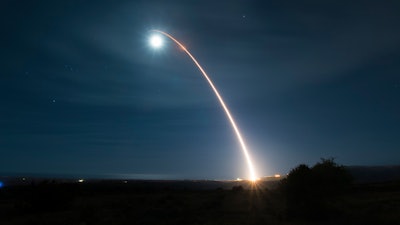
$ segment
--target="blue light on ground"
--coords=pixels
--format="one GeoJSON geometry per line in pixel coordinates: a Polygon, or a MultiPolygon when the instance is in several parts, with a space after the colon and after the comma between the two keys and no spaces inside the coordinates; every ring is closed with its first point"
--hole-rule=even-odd
{"type": "Polygon", "coordinates": [[[0,188],[4,187],[3,186],[3,182],[0,181],[0,188]]]}

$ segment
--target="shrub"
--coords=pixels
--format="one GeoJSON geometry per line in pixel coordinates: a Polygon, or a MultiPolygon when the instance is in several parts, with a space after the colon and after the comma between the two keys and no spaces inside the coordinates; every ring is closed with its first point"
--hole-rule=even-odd
{"type": "Polygon", "coordinates": [[[336,211],[336,209],[331,208],[330,203],[334,198],[349,189],[352,179],[350,175],[343,166],[336,164],[332,158],[328,159],[323,159],[311,168],[306,165],[302,164],[291,170],[287,177],[281,183],[281,188],[286,198],[287,214],[292,217],[320,218],[324,218],[333,215],[336,211]]]}

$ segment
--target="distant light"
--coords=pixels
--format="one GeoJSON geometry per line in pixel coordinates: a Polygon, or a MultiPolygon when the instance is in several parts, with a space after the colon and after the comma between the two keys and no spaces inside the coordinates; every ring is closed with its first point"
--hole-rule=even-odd
{"type": "Polygon", "coordinates": [[[238,178],[237,177],[236,181],[242,181],[244,179],[238,178]]]}
{"type": "Polygon", "coordinates": [[[78,182],[80,183],[82,183],[86,180],[82,179],[79,179],[78,182]]]}
{"type": "Polygon", "coordinates": [[[1,189],[4,185],[3,182],[0,181],[0,187],[1,189]]]}
{"type": "Polygon", "coordinates": [[[160,48],[163,44],[163,38],[159,35],[154,35],[150,37],[150,45],[154,48],[160,48]]]}
{"type": "Polygon", "coordinates": [[[276,178],[280,178],[282,176],[279,174],[275,174],[274,177],[276,178]]]}
{"type": "Polygon", "coordinates": [[[26,181],[26,178],[24,177],[21,179],[24,181],[26,181]]]}
{"type": "Polygon", "coordinates": [[[125,184],[129,182],[125,180],[124,182],[125,184]]]}

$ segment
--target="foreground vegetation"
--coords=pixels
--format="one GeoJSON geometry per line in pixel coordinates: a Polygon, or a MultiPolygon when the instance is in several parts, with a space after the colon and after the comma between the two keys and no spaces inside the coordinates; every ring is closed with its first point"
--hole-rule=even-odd
{"type": "Polygon", "coordinates": [[[282,181],[281,185],[275,189],[267,188],[261,183],[248,188],[245,184],[228,189],[198,190],[191,189],[157,188],[144,188],[126,187],[114,184],[87,184],[44,182],[40,184],[9,188],[0,190],[0,224],[66,224],[70,225],[91,224],[187,224],[300,224],[400,224],[400,182],[373,184],[351,184],[348,175],[342,168],[331,160],[324,160],[311,168],[301,165],[292,170],[287,179],[282,181]],[[325,180],[331,176],[338,176],[336,181],[325,180]],[[322,169],[324,176],[319,177],[322,169]]]}

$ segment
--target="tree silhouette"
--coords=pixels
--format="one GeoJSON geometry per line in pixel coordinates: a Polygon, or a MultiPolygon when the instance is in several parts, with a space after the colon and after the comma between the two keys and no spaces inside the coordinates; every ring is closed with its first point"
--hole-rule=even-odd
{"type": "Polygon", "coordinates": [[[335,163],[333,158],[326,159],[322,158],[321,161],[316,164],[311,168],[306,165],[302,164],[292,169],[286,178],[281,182],[281,189],[285,195],[286,199],[287,211],[289,216],[297,216],[311,218],[323,218],[332,214],[332,210],[329,205],[335,197],[349,189],[352,181],[350,174],[346,171],[345,167],[335,163]]]}

